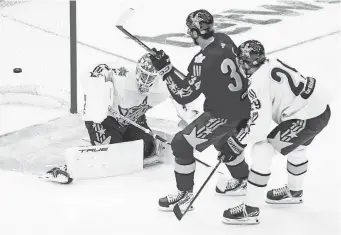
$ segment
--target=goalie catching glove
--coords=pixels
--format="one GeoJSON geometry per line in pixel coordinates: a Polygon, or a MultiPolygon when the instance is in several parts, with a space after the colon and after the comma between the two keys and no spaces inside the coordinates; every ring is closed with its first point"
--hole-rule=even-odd
{"type": "Polygon", "coordinates": [[[228,162],[234,161],[244,150],[246,146],[247,145],[241,144],[238,140],[238,139],[233,136],[230,136],[223,146],[218,156],[218,160],[222,160],[220,159],[224,157],[223,162],[227,163],[228,162]]]}

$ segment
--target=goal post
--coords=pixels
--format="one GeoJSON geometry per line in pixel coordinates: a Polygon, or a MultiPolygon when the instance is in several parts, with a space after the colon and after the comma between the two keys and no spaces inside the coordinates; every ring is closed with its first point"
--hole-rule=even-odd
{"type": "Polygon", "coordinates": [[[0,90],[0,105],[27,105],[55,109],[62,109],[73,114],[77,113],[81,107],[78,103],[81,99],[77,80],[79,75],[79,63],[77,60],[77,39],[77,23],[79,23],[79,18],[77,21],[77,4],[76,0],[55,0],[51,1],[39,0],[0,0],[0,90]],[[17,73],[13,72],[15,68],[21,68],[23,72],[17,73]]]}
{"type": "Polygon", "coordinates": [[[76,0],[70,0],[69,4],[70,14],[70,111],[72,114],[77,113],[77,93],[78,95],[77,88],[77,35],[77,7],[76,0]]]}
{"type": "Polygon", "coordinates": [[[121,0],[104,1],[99,3],[92,1],[60,0],[0,0],[0,105],[9,104],[20,104],[56,109],[62,108],[63,112],[75,114],[82,111],[83,105],[83,98],[80,83],[80,79],[88,73],[98,63],[117,63],[131,65],[146,51],[126,39],[123,34],[114,29],[113,24],[129,4],[121,0]],[[122,45],[134,45],[134,50],[126,51],[127,46],[122,45]],[[22,73],[14,73],[14,68],[22,68],[22,73]]]}

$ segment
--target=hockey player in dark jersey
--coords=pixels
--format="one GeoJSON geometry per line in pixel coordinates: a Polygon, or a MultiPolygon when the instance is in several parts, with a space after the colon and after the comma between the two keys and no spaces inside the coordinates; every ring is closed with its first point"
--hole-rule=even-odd
{"type": "MultiPolygon", "coordinates": [[[[188,74],[184,77],[172,69],[163,78],[166,83],[169,90],[175,100],[182,105],[194,101],[202,92],[205,96],[204,109],[204,113],[196,119],[181,131],[175,135],[171,143],[173,153],[175,157],[175,175],[178,192],[159,199],[159,207],[163,210],[171,210],[177,203],[182,210],[190,201],[193,196],[194,177],[195,167],[194,149],[201,152],[212,144],[224,155],[226,150],[231,152],[231,147],[227,146],[227,142],[233,143],[234,139],[231,135],[235,134],[243,119],[247,119],[249,115],[250,105],[248,98],[243,96],[247,85],[247,80],[242,75],[236,65],[236,54],[237,48],[229,36],[221,33],[215,33],[213,28],[214,20],[212,15],[207,10],[198,10],[189,14],[186,21],[188,29],[188,33],[193,40],[195,44],[201,47],[200,52],[195,55],[188,67],[188,74]]],[[[238,179],[243,179],[247,178],[248,172],[248,167],[242,155],[238,150],[234,150],[238,152],[231,157],[231,154],[227,153],[225,158],[226,164],[233,178],[238,179]],[[239,171],[233,170],[237,164],[239,171]]],[[[167,66],[172,66],[168,56],[162,51],[155,50],[158,56],[153,60],[153,64],[158,70],[162,70],[167,66]]]]}

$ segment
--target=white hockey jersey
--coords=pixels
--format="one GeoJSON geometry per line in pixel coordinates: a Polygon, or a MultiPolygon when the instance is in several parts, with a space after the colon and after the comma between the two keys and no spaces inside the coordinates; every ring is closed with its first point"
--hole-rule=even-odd
{"type": "MultiPolygon", "coordinates": [[[[96,75],[84,77],[82,84],[84,100],[82,120],[87,121],[93,121],[100,124],[108,115],[114,117],[120,124],[125,125],[127,124],[116,112],[135,122],[151,108],[167,99],[170,95],[165,83],[161,79],[161,77],[156,80],[148,94],[142,94],[138,91],[135,73],[135,66],[121,66],[109,67],[113,70],[108,70],[109,66],[102,64],[97,71],[93,71],[92,73],[96,72],[96,75]]],[[[191,110],[186,111],[181,107],[183,106],[173,103],[180,117],[184,117],[191,110]]]]}
{"type": "Polygon", "coordinates": [[[170,96],[166,86],[160,78],[159,78],[154,82],[153,86],[148,94],[142,94],[138,91],[135,73],[135,67],[128,69],[124,67],[116,68],[116,74],[114,74],[114,78],[113,82],[114,86],[114,92],[113,103],[109,111],[108,115],[115,117],[121,124],[126,124],[123,120],[118,117],[113,111],[113,110],[133,121],[137,121],[138,118],[143,115],[151,108],[160,103],[166,99],[170,96]]]}
{"type": "Polygon", "coordinates": [[[316,79],[309,77],[305,78],[295,69],[287,65],[278,59],[268,59],[250,78],[250,83],[248,89],[248,95],[251,102],[251,114],[247,127],[240,132],[237,137],[242,144],[247,144],[254,141],[266,140],[272,120],[278,124],[289,119],[300,119],[304,120],[318,116],[325,110],[329,100],[327,92],[320,82],[316,84],[316,79]]]}

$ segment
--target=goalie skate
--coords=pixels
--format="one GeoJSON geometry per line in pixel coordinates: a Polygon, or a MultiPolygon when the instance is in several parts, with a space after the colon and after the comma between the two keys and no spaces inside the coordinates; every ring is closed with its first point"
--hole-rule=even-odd
{"type": "MultiPolygon", "coordinates": [[[[191,191],[182,191],[178,190],[178,192],[170,194],[165,197],[159,199],[159,209],[163,211],[172,211],[175,205],[178,204],[181,211],[185,211],[188,205],[191,201],[193,198],[193,192],[191,191]]],[[[192,205],[189,209],[189,210],[193,210],[193,206],[192,205]]]]}
{"type": "Polygon", "coordinates": [[[303,202],[303,190],[297,191],[293,191],[288,188],[286,184],[285,186],[280,188],[274,189],[268,191],[267,194],[266,202],[270,204],[298,204],[303,202]]]}
{"type": "Polygon", "coordinates": [[[68,184],[72,183],[73,179],[73,177],[72,179],[67,171],[67,167],[65,164],[64,166],[56,167],[53,168],[45,173],[46,174],[40,177],[41,178],[45,179],[62,184],[68,184]]]}
{"type": "Polygon", "coordinates": [[[143,168],[147,168],[161,164],[163,164],[163,160],[162,159],[161,160],[159,156],[155,155],[144,159],[143,162],[143,168]]]}

